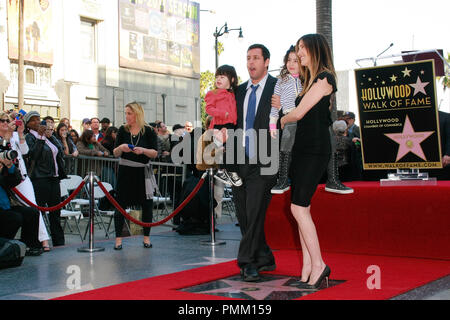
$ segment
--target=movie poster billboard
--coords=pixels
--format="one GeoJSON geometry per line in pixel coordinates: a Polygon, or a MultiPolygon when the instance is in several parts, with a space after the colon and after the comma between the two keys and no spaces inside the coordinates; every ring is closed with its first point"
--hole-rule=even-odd
{"type": "Polygon", "coordinates": [[[182,0],[143,0],[139,1],[131,0],[119,0],[120,67],[194,78],[200,77],[199,7],[198,3],[182,0]]]}
{"type": "Polygon", "coordinates": [[[442,168],[438,113],[435,87],[434,60],[424,61],[371,68],[359,69],[355,71],[361,129],[362,147],[364,170],[414,169],[433,169],[442,168]]]}
{"type": "MultiPolygon", "coordinates": [[[[24,44],[24,57],[25,61],[40,64],[49,65],[53,65],[53,37],[52,12],[53,0],[24,0],[24,27],[25,31],[24,44]]],[[[17,0],[7,0],[8,16],[8,37],[9,59],[14,60],[18,60],[18,51],[19,43],[18,39],[19,13],[19,4],[17,0]]]]}

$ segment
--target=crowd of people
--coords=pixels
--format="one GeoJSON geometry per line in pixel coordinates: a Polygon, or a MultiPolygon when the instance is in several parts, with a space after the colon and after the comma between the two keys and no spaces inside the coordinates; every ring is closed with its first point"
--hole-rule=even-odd
{"type": "MultiPolygon", "coordinates": [[[[15,188],[37,207],[56,207],[61,204],[60,181],[67,178],[65,163],[65,156],[76,157],[80,156],[101,157],[120,157],[122,161],[128,157],[117,152],[117,145],[123,142],[127,145],[134,144],[133,150],[124,150],[126,154],[133,152],[136,156],[129,159],[144,163],[151,161],[170,161],[171,143],[171,133],[162,121],[157,121],[150,126],[144,123],[142,107],[130,104],[134,108],[127,117],[127,125],[119,128],[113,126],[108,118],[100,119],[96,117],[83,120],[80,134],[72,127],[68,118],[62,118],[56,126],[55,119],[49,116],[43,118],[37,111],[19,112],[12,110],[0,113],[0,238],[13,239],[21,228],[20,240],[27,246],[26,256],[38,256],[45,252],[50,252],[52,248],[65,245],[65,238],[61,223],[61,211],[57,210],[48,213],[49,228],[47,229],[41,212],[27,204],[10,190],[15,188]],[[124,130],[135,130],[134,125],[128,123],[135,113],[139,113],[139,126],[149,132],[142,139],[138,138],[133,141],[124,137],[124,130]],[[145,146],[153,152],[144,156],[141,152],[146,149],[141,146],[145,146]],[[147,136],[153,137],[152,143],[146,144],[147,136]]],[[[141,201],[143,197],[136,190],[136,181],[128,182],[130,175],[139,180],[146,175],[142,172],[137,173],[121,168],[125,165],[121,162],[119,173],[119,186],[129,186],[118,190],[120,203],[125,207],[129,205],[143,205],[144,221],[151,221],[153,204],[146,194],[147,201],[141,201]],[[138,196],[137,200],[131,201],[130,195],[125,191],[138,196]]],[[[173,127],[174,134],[182,136],[187,132],[193,132],[192,122],[186,121],[185,125],[177,125],[173,127]]],[[[123,226],[123,215],[117,214],[115,218],[118,240],[121,234],[120,226],[123,226]]],[[[145,229],[144,247],[150,248],[149,229],[145,229]]]]}

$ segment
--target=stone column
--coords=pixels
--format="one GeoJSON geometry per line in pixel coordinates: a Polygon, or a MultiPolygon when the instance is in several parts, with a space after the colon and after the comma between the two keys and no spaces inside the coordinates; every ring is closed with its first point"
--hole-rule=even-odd
{"type": "Polygon", "coordinates": [[[9,86],[9,82],[5,76],[1,73],[0,74],[0,106],[1,110],[3,110],[5,109],[5,105],[4,96],[7,91],[9,86]]]}
{"type": "Polygon", "coordinates": [[[62,79],[56,82],[55,85],[54,89],[60,100],[60,114],[61,118],[65,117],[71,119],[71,111],[70,98],[71,88],[73,84],[72,82],[68,82],[62,79]]]}

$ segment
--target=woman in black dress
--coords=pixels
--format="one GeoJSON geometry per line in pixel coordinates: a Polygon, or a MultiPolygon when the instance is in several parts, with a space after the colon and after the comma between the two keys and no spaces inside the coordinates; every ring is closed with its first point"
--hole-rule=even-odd
{"type": "MultiPolygon", "coordinates": [[[[149,165],[150,161],[157,157],[157,137],[153,129],[145,124],[144,109],[137,103],[130,103],[125,107],[126,117],[126,124],[119,129],[115,143],[114,156],[120,158],[117,185],[117,189],[118,203],[124,208],[137,205],[142,206],[142,220],[146,223],[151,223],[153,216],[153,192],[152,183],[146,183],[146,180],[151,178],[151,169],[149,165]]],[[[115,250],[122,250],[122,231],[125,219],[121,213],[116,210],[115,219],[116,243],[115,250]]],[[[145,248],[151,248],[150,237],[150,228],[144,228],[144,240],[143,244],[145,248]]]]}
{"type": "Polygon", "coordinates": [[[321,178],[326,171],[331,152],[331,144],[329,130],[331,123],[331,97],[337,91],[336,87],[335,72],[330,48],[325,38],[318,34],[310,34],[302,37],[297,43],[296,49],[301,63],[300,69],[304,84],[304,90],[296,101],[297,108],[281,119],[282,129],[286,123],[298,122],[298,129],[296,135],[296,140],[292,152],[291,177],[292,181],[292,200],[291,211],[298,224],[303,256],[302,276],[297,285],[303,288],[318,289],[324,279],[328,280],[331,272],[329,267],[323,261],[316,229],[310,213],[310,203],[321,178]]]}

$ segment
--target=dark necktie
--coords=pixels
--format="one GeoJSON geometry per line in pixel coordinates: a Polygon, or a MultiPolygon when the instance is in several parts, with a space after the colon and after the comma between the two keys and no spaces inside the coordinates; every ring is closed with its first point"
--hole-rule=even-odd
{"type": "Polygon", "coordinates": [[[257,99],[256,96],[256,92],[259,87],[259,85],[256,86],[252,85],[251,86],[252,91],[250,95],[248,104],[246,120],[246,141],[245,145],[246,153],[247,157],[250,159],[254,158],[255,154],[255,143],[256,139],[254,130],[254,125],[256,114],[256,103],[257,99]]]}

